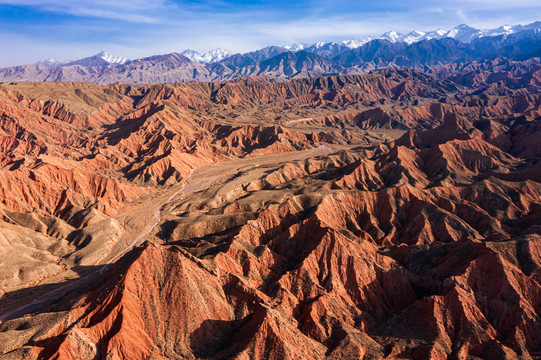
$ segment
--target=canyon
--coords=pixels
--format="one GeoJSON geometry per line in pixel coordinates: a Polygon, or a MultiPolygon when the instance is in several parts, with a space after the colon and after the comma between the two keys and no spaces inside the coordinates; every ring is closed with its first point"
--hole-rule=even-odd
{"type": "Polygon", "coordinates": [[[152,84],[148,85],[59,82],[0,83],[0,252],[0,359],[538,359],[541,355],[541,66],[537,57],[522,59],[498,57],[458,63],[433,63],[421,70],[387,68],[365,74],[345,74],[272,81],[265,75],[225,81],[152,84]]]}

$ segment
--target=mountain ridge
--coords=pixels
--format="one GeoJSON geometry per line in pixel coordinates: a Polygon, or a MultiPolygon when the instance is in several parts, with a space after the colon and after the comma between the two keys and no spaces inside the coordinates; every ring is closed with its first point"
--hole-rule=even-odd
{"type": "MultiPolygon", "coordinates": [[[[363,38],[330,42],[317,42],[312,44],[306,43],[297,43],[290,45],[278,46],[290,51],[294,52],[302,50],[317,53],[315,49],[331,46],[344,46],[350,49],[357,48],[373,40],[381,39],[388,40],[392,42],[402,42],[409,45],[423,40],[438,39],[449,37],[462,42],[469,42],[482,37],[488,37],[513,34],[525,30],[534,30],[541,31],[541,21],[537,21],[526,25],[503,25],[499,27],[491,29],[476,29],[465,24],[461,24],[449,30],[443,30],[439,29],[425,32],[416,30],[413,30],[406,34],[398,33],[394,31],[389,31],[379,36],[368,36],[363,38]]],[[[190,49],[181,50],[180,53],[194,61],[205,64],[219,61],[236,54],[221,48],[216,48],[206,52],[200,52],[190,49]]],[[[105,50],[93,56],[103,58],[110,63],[125,63],[131,59],[109,55],[105,50]]],[[[44,59],[36,62],[45,64],[49,60],[53,60],[52,63],[66,64],[72,62],[53,59],[44,59]]]]}
{"type": "Polygon", "coordinates": [[[293,46],[270,46],[243,54],[232,54],[219,48],[203,54],[188,50],[178,53],[158,55],[132,60],[103,52],[86,58],[65,63],[54,60],[45,60],[37,64],[0,68],[0,81],[7,82],[30,81],[79,81],[106,84],[120,82],[134,84],[203,81],[221,81],[249,77],[256,77],[280,80],[301,77],[315,77],[330,74],[357,74],[385,68],[403,68],[422,69],[429,66],[487,60],[503,57],[525,60],[538,57],[541,50],[541,21],[524,26],[505,26],[485,32],[462,25],[446,32],[430,33],[413,32],[404,37],[390,31],[380,38],[373,38],[353,43],[344,42],[318,43],[312,45],[300,44],[293,46]],[[415,36],[418,41],[409,41],[415,36]]]}

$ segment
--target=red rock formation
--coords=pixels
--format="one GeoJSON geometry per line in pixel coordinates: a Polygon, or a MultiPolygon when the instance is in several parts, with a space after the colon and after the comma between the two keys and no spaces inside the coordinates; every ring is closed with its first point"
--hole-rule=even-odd
{"type": "Polygon", "coordinates": [[[437,83],[409,72],[387,71],[362,77],[336,77],[271,84],[255,83],[159,85],[137,89],[126,86],[99,87],[87,85],[79,97],[70,85],[61,90],[63,100],[40,106],[38,90],[23,87],[0,92],[2,150],[2,176],[0,244],[31,258],[42,271],[29,272],[30,265],[11,263],[5,269],[22,269],[19,276],[2,278],[11,288],[0,301],[0,358],[77,359],[293,359],[408,358],[431,359],[507,358],[530,359],[541,354],[541,193],[538,94],[515,94],[499,98],[468,93],[450,82],[437,83]],[[365,145],[361,139],[393,127],[412,128],[396,140],[365,145]],[[445,96],[449,101],[436,104],[432,98],[445,96]]]}

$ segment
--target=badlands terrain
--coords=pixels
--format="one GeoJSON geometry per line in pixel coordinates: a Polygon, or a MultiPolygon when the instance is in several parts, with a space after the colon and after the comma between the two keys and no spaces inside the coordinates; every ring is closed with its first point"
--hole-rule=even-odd
{"type": "Polygon", "coordinates": [[[86,83],[2,83],[0,91],[0,359],[516,359],[541,359],[541,66],[538,58],[523,60],[499,59],[434,65],[421,71],[388,69],[361,75],[328,76],[270,83],[263,76],[226,82],[143,85],[98,85],[86,83]]]}

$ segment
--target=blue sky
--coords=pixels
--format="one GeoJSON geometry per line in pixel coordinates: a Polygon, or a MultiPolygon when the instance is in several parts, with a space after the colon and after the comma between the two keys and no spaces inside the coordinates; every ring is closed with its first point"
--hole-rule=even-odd
{"type": "Polygon", "coordinates": [[[105,50],[117,55],[134,58],[183,50],[187,48],[204,51],[219,47],[235,52],[244,52],[270,45],[284,45],[293,43],[353,39],[371,35],[379,35],[387,31],[409,32],[414,29],[425,31],[439,28],[448,29],[462,23],[479,28],[489,28],[507,24],[527,24],[541,19],[541,1],[537,0],[409,0],[348,1],[340,0],[315,1],[271,0],[248,1],[244,0],[231,1],[219,0],[202,1],[190,0],[40,0],[0,0],[0,42],[4,45],[0,56],[0,66],[30,63],[49,57],[67,60],[81,58],[105,50]]]}

